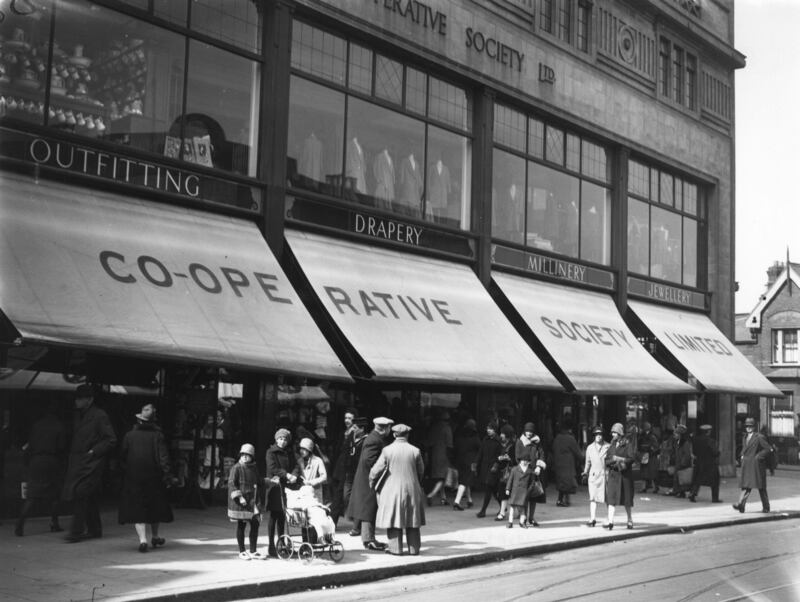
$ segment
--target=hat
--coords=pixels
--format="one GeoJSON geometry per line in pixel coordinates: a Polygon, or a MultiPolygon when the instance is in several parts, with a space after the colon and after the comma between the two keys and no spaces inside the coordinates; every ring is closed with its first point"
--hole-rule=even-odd
{"type": "Polygon", "coordinates": [[[303,438],[299,444],[300,449],[304,449],[310,453],[313,453],[314,449],[314,443],[312,439],[308,438],[303,438]]]}
{"type": "Polygon", "coordinates": [[[643,422],[642,425],[642,430],[646,432],[646,431],[650,431],[652,427],[650,423],[648,422],[643,422]]]}
{"type": "Polygon", "coordinates": [[[76,397],[80,398],[84,398],[93,397],[95,393],[94,386],[87,384],[82,384],[77,386],[75,391],[76,397]]]}
{"type": "Polygon", "coordinates": [[[496,432],[497,432],[498,428],[496,423],[494,422],[488,422],[485,428],[487,429],[491,429],[496,432]]]}
{"type": "Polygon", "coordinates": [[[141,412],[135,415],[136,419],[143,422],[149,422],[152,420],[155,413],[155,409],[151,404],[147,404],[143,406],[141,412]],[[144,409],[148,407],[152,408],[152,411],[146,417],[144,409]]]}
{"type": "Polygon", "coordinates": [[[367,427],[369,422],[367,418],[365,417],[357,417],[353,419],[353,424],[359,427],[363,428],[367,427]]]}
{"type": "Polygon", "coordinates": [[[704,424],[700,426],[699,429],[705,431],[709,431],[713,429],[712,425],[708,424],[704,424]]]}
{"type": "Polygon", "coordinates": [[[525,452],[520,454],[517,459],[519,461],[525,461],[530,462],[531,460],[531,456],[529,453],[525,452]]]}
{"type": "Polygon", "coordinates": [[[500,432],[501,434],[505,434],[508,437],[513,437],[515,433],[514,428],[509,424],[505,424],[501,427],[500,432]]]}
{"type": "Polygon", "coordinates": [[[377,417],[373,419],[373,421],[374,425],[379,426],[389,426],[395,423],[394,422],[394,421],[388,418],[384,417],[377,417]]]}
{"type": "Polygon", "coordinates": [[[535,425],[531,422],[526,422],[523,428],[523,432],[534,432],[535,430],[535,425]]]}
{"type": "Polygon", "coordinates": [[[276,431],[274,438],[276,440],[281,437],[286,437],[287,439],[291,439],[291,435],[290,431],[284,428],[281,428],[276,431]]]}
{"type": "Polygon", "coordinates": [[[255,456],[255,449],[253,445],[248,443],[241,445],[241,447],[239,453],[239,455],[245,454],[249,455],[254,458],[255,456]]]}
{"type": "Polygon", "coordinates": [[[620,435],[624,435],[624,428],[622,424],[620,423],[615,423],[611,428],[611,433],[613,434],[615,433],[620,435]]]}
{"type": "Polygon", "coordinates": [[[745,421],[745,426],[755,426],[755,419],[751,417],[747,417],[745,421]]]}
{"type": "Polygon", "coordinates": [[[603,430],[601,426],[595,426],[592,430],[592,434],[594,435],[599,434],[603,435],[603,430]]]}
{"type": "Polygon", "coordinates": [[[682,424],[678,424],[675,428],[675,432],[680,433],[685,433],[687,432],[687,428],[686,426],[682,424]]]}
{"type": "Polygon", "coordinates": [[[392,427],[392,431],[395,436],[403,436],[407,435],[412,428],[404,424],[397,424],[392,427]]]}
{"type": "Polygon", "coordinates": [[[468,431],[475,432],[477,429],[477,424],[475,420],[473,419],[467,419],[464,423],[464,429],[468,431]]]}

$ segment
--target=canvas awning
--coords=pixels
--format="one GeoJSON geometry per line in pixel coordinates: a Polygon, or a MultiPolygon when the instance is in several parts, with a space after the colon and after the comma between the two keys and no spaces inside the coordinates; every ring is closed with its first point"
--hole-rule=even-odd
{"type": "Polygon", "coordinates": [[[493,301],[470,267],[445,261],[297,231],[287,231],[286,236],[290,247],[317,297],[338,328],[370,369],[376,379],[434,384],[483,385],[561,389],[558,382],[529,348],[493,301]]]}
{"type": "Polygon", "coordinates": [[[782,397],[783,395],[725,336],[706,315],[638,301],[630,300],[629,307],[651,332],[707,391],[714,392],[782,397]]]}
{"type": "Polygon", "coordinates": [[[492,278],[570,382],[576,392],[590,394],[631,394],[688,393],[696,390],[663,368],[640,343],[624,322],[611,297],[606,294],[563,286],[497,272],[492,278]]]}
{"type": "Polygon", "coordinates": [[[305,308],[255,225],[244,220],[117,195],[4,173],[0,179],[0,308],[25,341],[132,355],[344,380],[351,379],[305,308]]]}

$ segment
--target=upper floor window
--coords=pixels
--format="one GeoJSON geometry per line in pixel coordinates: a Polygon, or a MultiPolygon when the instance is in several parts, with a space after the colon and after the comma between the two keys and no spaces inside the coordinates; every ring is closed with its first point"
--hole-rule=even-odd
{"type": "Polygon", "coordinates": [[[798,329],[776,329],[772,331],[772,362],[778,364],[795,364],[800,362],[800,354],[798,354],[798,329]]]}
{"type": "Polygon", "coordinates": [[[661,96],[670,100],[691,110],[697,110],[697,57],[681,46],[662,36],[659,41],[658,74],[658,90],[661,96]]]}
{"type": "Polygon", "coordinates": [[[589,52],[589,34],[591,27],[591,19],[592,3],[586,0],[535,0],[538,4],[538,10],[535,18],[538,22],[538,30],[554,36],[559,40],[574,47],[583,52],[589,52]]]}
{"type": "Polygon", "coordinates": [[[611,199],[609,160],[604,147],[571,131],[503,105],[495,104],[492,206],[492,234],[495,238],[604,265],[610,265],[611,199]]]}
{"type": "Polygon", "coordinates": [[[292,44],[287,175],[289,186],[322,193],[398,215],[465,229],[469,229],[472,102],[465,89],[368,47],[300,21],[295,21],[292,44]]]}
{"type": "Polygon", "coordinates": [[[705,205],[698,185],[670,172],[646,165],[636,160],[630,160],[628,164],[628,201],[627,252],[629,271],[647,276],[693,287],[698,286],[698,238],[700,226],[705,219],[705,205]]]}

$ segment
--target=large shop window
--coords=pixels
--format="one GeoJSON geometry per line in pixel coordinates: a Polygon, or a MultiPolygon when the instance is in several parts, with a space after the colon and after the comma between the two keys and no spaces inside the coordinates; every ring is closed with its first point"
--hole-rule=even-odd
{"type": "Polygon", "coordinates": [[[470,228],[469,217],[471,142],[471,106],[465,90],[377,52],[296,20],[293,36],[287,174],[289,186],[321,193],[409,218],[423,220],[463,229],[470,228]]]}
{"type": "Polygon", "coordinates": [[[665,171],[649,167],[637,161],[630,160],[628,172],[628,217],[627,232],[628,268],[630,272],[692,287],[698,286],[698,263],[699,229],[705,217],[705,205],[697,185],[665,171]]]}
{"type": "Polygon", "coordinates": [[[129,2],[140,18],[78,0],[57,0],[53,2],[26,2],[26,11],[4,10],[3,34],[6,39],[0,58],[0,91],[5,100],[6,114],[42,125],[184,161],[249,176],[256,176],[259,63],[252,58],[260,49],[261,18],[252,3],[239,0],[225,4],[224,19],[220,8],[210,0],[192,2],[191,20],[186,2],[129,2]],[[222,43],[245,49],[241,55],[191,38],[195,31],[222,43]],[[175,22],[185,35],[146,22],[152,15],[175,22]]]}
{"type": "Polygon", "coordinates": [[[603,265],[610,265],[611,225],[611,197],[609,163],[605,148],[575,134],[501,105],[495,105],[492,205],[492,233],[495,238],[603,265]]]}

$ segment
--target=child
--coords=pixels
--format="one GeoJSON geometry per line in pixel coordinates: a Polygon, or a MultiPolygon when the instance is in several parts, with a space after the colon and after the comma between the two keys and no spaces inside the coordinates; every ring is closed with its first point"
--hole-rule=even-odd
{"type": "Polygon", "coordinates": [[[228,505],[228,516],[230,520],[237,522],[236,536],[239,549],[239,557],[245,560],[266,558],[256,551],[260,518],[260,510],[257,502],[258,486],[260,479],[257,467],[254,461],[255,449],[252,444],[243,444],[240,450],[239,461],[231,468],[228,483],[229,500],[228,505]],[[251,523],[249,536],[250,550],[246,552],[244,536],[247,522],[251,523]]]}
{"type": "Polygon", "coordinates": [[[314,454],[315,449],[315,445],[312,439],[308,438],[301,439],[299,447],[300,451],[300,457],[298,460],[298,468],[300,472],[304,486],[309,486],[312,490],[313,496],[321,505],[323,502],[323,484],[327,482],[327,473],[322,459],[318,456],[314,454]]]}
{"type": "Polygon", "coordinates": [[[522,453],[518,459],[518,465],[513,468],[506,486],[506,494],[508,497],[509,511],[507,528],[512,528],[514,518],[515,510],[519,512],[519,523],[522,528],[528,528],[526,513],[526,509],[528,504],[528,492],[535,478],[534,471],[530,469],[531,459],[529,453],[522,453]]]}

